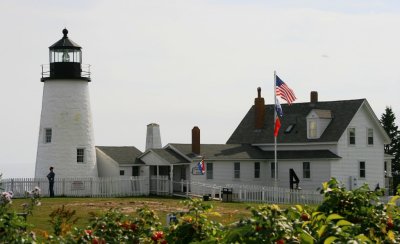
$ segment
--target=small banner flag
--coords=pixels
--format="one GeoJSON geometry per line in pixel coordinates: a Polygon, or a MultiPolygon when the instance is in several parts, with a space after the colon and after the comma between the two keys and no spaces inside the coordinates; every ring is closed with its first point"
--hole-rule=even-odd
{"type": "Polygon", "coordinates": [[[281,106],[277,98],[276,97],[275,108],[277,113],[281,118],[283,115],[283,111],[281,106]]]}
{"type": "Polygon", "coordinates": [[[198,164],[198,170],[203,174],[205,174],[205,168],[204,159],[202,159],[198,164]]]}
{"type": "Polygon", "coordinates": [[[275,125],[274,130],[274,137],[277,137],[279,132],[279,130],[281,126],[281,125],[279,117],[276,117],[275,125]]]}
{"type": "Polygon", "coordinates": [[[294,101],[296,100],[296,97],[292,89],[287,86],[285,82],[283,82],[276,74],[276,95],[287,101],[289,105],[294,101]]]}

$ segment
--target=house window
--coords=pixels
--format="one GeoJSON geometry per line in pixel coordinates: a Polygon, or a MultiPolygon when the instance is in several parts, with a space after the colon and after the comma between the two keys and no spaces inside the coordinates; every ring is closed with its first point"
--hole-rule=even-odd
{"type": "Polygon", "coordinates": [[[310,179],[311,173],[310,162],[303,162],[303,178],[306,179],[310,179]]]}
{"type": "Polygon", "coordinates": [[[361,178],[365,178],[366,174],[366,168],[365,161],[360,161],[359,164],[359,177],[361,178]]]}
{"type": "Polygon", "coordinates": [[[77,162],[80,163],[84,163],[85,157],[84,152],[86,151],[82,148],[78,148],[77,151],[77,162]]]}
{"type": "Polygon", "coordinates": [[[270,165],[271,173],[271,178],[273,178],[274,180],[275,176],[275,163],[273,162],[272,161],[270,165]]]}
{"type": "Polygon", "coordinates": [[[317,138],[317,121],[315,120],[310,120],[308,123],[308,132],[309,138],[317,138]]]}
{"type": "Polygon", "coordinates": [[[139,176],[139,167],[137,166],[133,166],[132,169],[132,176],[139,176]]]}
{"type": "Polygon", "coordinates": [[[150,166],[152,169],[152,175],[153,175],[157,176],[158,174],[158,170],[157,166],[150,166]]]}
{"type": "Polygon", "coordinates": [[[125,172],[124,170],[120,170],[120,176],[122,176],[126,173],[125,172]]]}
{"type": "Polygon", "coordinates": [[[367,144],[369,145],[373,145],[374,143],[373,130],[372,128],[368,128],[367,131],[367,144]]]}
{"type": "Polygon", "coordinates": [[[52,129],[50,128],[46,128],[45,131],[45,143],[51,143],[52,139],[52,129]]]}
{"type": "Polygon", "coordinates": [[[206,163],[206,169],[207,179],[213,179],[213,163],[206,163]]]}
{"type": "Polygon", "coordinates": [[[388,174],[387,171],[387,161],[384,161],[384,174],[386,178],[388,174]]]}
{"type": "Polygon", "coordinates": [[[170,174],[170,166],[159,166],[159,175],[162,176],[169,176],[170,174]]]}
{"type": "Polygon", "coordinates": [[[260,178],[260,164],[259,162],[255,162],[254,165],[254,178],[260,178]]]}
{"type": "Polygon", "coordinates": [[[235,162],[234,165],[234,178],[240,178],[240,162],[235,162]]]}
{"type": "Polygon", "coordinates": [[[351,145],[355,145],[356,144],[355,129],[356,128],[349,128],[348,131],[348,141],[349,139],[348,143],[351,145]]]}

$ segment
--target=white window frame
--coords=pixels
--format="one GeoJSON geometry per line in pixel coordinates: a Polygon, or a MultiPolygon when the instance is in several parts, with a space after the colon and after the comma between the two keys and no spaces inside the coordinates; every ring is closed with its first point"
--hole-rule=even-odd
{"type": "Polygon", "coordinates": [[[45,128],[44,131],[44,143],[46,144],[50,144],[52,141],[52,137],[53,133],[52,132],[52,128],[45,128]],[[50,132],[49,134],[47,133],[50,132]]]}
{"type": "Polygon", "coordinates": [[[76,157],[77,163],[80,163],[81,164],[86,162],[85,148],[77,148],[76,153],[76,157]],[[79,153],[82,152],[82,154],[79,153]]]}
{"type": "Polygon", "coordinates": [[[352,127],[351,127],[347,129],[348,133],[348,145],[354,146],[355,144],[356,146],[356,128],[352,127]],[[354,143],[352,143],[351,138],[354,138],[354,143]],[[351,136],[352,132],[354,132],[354,137],[351,136]]]}
{"type": "Polygon", "coordinates": [[[366,131],[367,135],[366,137],[367,139],[367,145],[369,146],[373,146],[374,144],[374,133],[373,128],[367,128],[367,133],[366,131]],[[370,144],[370,137],[372,141],[371,142],[370,144]],[[372,133],[371,137],[370,134],[370,133],[372,133]]]}
{"type": "Polygon", "coordinates": [[[240,162],[234,162],[234,178],[236,179],[240,179],[240,162]]]}
{"type": "Polygon", "coordinates": [[[309,119],[308,122],[308,138],[310,139],[314,139],[318,138],[318,133],[317,120],[315,119],[309,119]]]}
{"type": "Polygon", "coordinates": [[[302,166],[303,179],[311,179],[311,163],[309,162],[304,162],[303,161],[302,166]],[[308,167],[304,167],[306,166],[308,165],[308,167]],[[308,176],[307,174],[308,172],[308,176]]]}
{"type": "Polygon", "coordinates": [[[361,179],[365,179],[366,177],[366,161],[359,161],[359,178],[361,179]],[[363,173],[363,177],[362,175],[363,173]]]}
{"type": "Polygon", "coordinates": [[[209,179],[213,179],[213,163],[211,163],[207,162],[206,165],[206,178],[209,179]]]}

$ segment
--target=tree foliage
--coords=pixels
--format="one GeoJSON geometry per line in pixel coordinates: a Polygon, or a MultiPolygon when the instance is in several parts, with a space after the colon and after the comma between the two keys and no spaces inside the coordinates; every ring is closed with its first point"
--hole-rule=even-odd
{"type": "Polygon", "coordinates": [[[380,121],[383,127],[390,138],[392,142],[384,147],[385,153],[392,155],[394,158],[392,161],[392,172],[397,174],[400,173],[400,130],[399,132],[398,127],[395,123],[396,117],[394,113],[393,112],[391,107],[386,107],[385,111],[382,115],[380,121]]]}

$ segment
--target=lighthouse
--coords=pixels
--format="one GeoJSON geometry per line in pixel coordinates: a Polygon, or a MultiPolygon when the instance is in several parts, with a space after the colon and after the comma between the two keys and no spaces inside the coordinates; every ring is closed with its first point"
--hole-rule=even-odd
{"type": "Polygon", "coordinates": [[[84,177],[97,177],[98,173],[96,161],[96,156],[94,140],[94,135],[89,93],[90,73],[90,65],[82,65],[82,54],[81,47],[68,37],[68,29],[62,31],[63,37],[49,48],[49,65],[42,65],[42,74],[43,90],[42,105],[36,162],[35,173],[35,178],[43,178],[48,174],[50,166],[53,166],[57,178],[84,177]]]}

